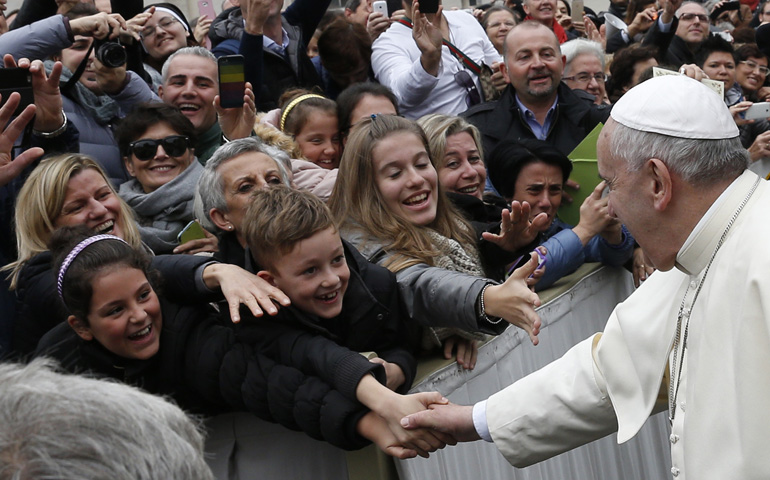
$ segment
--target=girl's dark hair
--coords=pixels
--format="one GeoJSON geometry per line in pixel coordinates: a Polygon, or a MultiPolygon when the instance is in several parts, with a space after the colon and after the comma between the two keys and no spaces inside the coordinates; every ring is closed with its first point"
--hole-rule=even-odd
{"type": "MultiPolygon", "coordinates": [[[[152,285],[158,274],[150,269],[150,258],[145,252],[133,248],[124,242],[110,239],[98,241],[88,246],[80,252],[70,264],[63,279],[62,290],[63,301],[71,314],[88,326],[88,319],[93,293],[92,282],[94,278],[108,268],[116,266],[123,266],[140,270],[145,274],[152,285]]],[[[53,258],[54,275],[58,278],[59,270],[66,257],[78,243],[94,235],[94,231],[82,225],[69,227],[62,227],[53,232],[49,245],[53,258]]]]}
{"type": "Polygon", "coordinates": [[[340,132],[347,134],[353,122],[350,117],[353,111],[361,100],[366,95],[371,95],[377,97],[386,97],[393,105],[398,114],[398,101],[394,93],[387,86],[372,82],[364,82],[351,85],[343,90],[337,98],[337,111],[338,115],[340,132]]]}
{"type": "Polygon", "coordinates": [[[552,146],[540,140],[529,139],[517,140],[502,140],[492,151],[487,160],[489,178],[496,190],[506,199],[514,198],[515,183],[521,171],[526,165],[537,162],[541,162],[558,167],[562,170],[563,182],[567,180],[572,170],[572,164],[568,157],[552,146]]]}
{"type": "Polygon", "coordinates": [[[127,158],[130,154],[130,143],[139,139],[142,134],[149,129],[163,122],[180,135],[184,135],[190,138],[189,146],[195,145],[197,141],[193,124],[177,107],[160,102],[138,104],[120,123],[115,130],[115,136],[121,155],[127,158]]]}

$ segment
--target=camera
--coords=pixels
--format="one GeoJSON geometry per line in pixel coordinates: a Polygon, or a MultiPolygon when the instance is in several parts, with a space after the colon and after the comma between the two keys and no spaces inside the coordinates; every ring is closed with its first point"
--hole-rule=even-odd
{"type": "Polygon", "coordinates": [[[127,60],[127,55],[125,49],[120,43],[106,39],[94,39],[94,50],[96,58],[103,64],[109,68],[116,68],[125,64],[127,60]]]}

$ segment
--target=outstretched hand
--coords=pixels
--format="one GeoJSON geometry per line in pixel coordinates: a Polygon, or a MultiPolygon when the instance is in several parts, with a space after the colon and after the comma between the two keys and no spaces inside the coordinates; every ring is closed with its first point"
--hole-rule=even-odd
{"type": "Polygon", "coordinates": [[[530,220],[531,208],[528,202],[521,203],[514,200],[511,204],[511,210],[505,209],[502,212],[500,234],[495,234],[488,232],[482,232],[482,238],[508,251],[514,252],[532,243],[540,232],[548,227],[548,217],[546,213],[541,213],[530,220]]]}
{"type": "Polygon", "coordinates": [[[220,288],[228,304],[231,319],[235,324],[240,321],[239,309],[241,304],[246,305],[255,317],[263,316],[263,310],[270,315],[276,315],[278,311],[273,301],[277,302],[283,306],[288,306],[290,302],[289,298],[279,289],[271,285],[261,278],[235,265],[219,263],[214,263],[205,267],[203,274],[203,280],[207,287],[211,289],[220,288]]]}
{"type": "MultiPolygon", "coordinates": [[[[28,105],[0,134],[0,186],[6,185],[19,175],[23,170],[44,153],[43,149],[37,147],[28,149],[15,158],[11,155],[14,143],[34,116],[36,109],[35,105],[28,105]]],[[[0,110],[0,125],[6,125],[20,102],[20,94],[14,91],[0,110]]]]}
{"type": "Polygon", "coordinates": [[[484,292],[484,303],[486,316],[500,317],[522,329],[528,334],[534,346],[540,342],[538,336],[542,322],[534,309],[541,304],[538,295],[530,290],[527,283],[528,279],[537,269],[539,256],[533,251],[529,260],[525,265],[515,270],[503,284],[488,286],[484,292]]]}
{"type": "Polygon", "coordinates": [[[468,442],[481,439],[476,431],[473,422],[473,407],[449,403],[445,404],[433,404],[426,410],[408,415],[401,419],[400,425],[406,430],[421,429],[427,429],[444,434],[454,441],[446,443],[453,445],[458,442],[468,442]]]}

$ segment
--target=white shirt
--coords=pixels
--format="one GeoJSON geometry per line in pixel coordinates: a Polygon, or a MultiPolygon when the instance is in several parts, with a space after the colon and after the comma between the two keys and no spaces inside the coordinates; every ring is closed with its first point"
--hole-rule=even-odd
{"type": "MultiPolygon", "coordinates": [[[[421,53],[412,36],[412,29],[399,23],[394,23],[374,42],[372,50],[372,68],[378,81],[392,90],[398,99],[401,114],[408,118],[415,119],[430,113],[439,113],[455,115],[467,110],[467,90],[454,80],[455,73],[465,68],[461,61],[453,56],[447,46],[442,46],[442,54],[437,78],[426,72],[420,62],[421,53]]],[[[495,62],[503,61],[498,53],[475,17],[463,11],[444,11],[443,14],[449,25],[451,43],[477,63],[491,66],[495,62]]],[[[479,80],[476,74],[467,70],[481,92],[479,80]]]]}

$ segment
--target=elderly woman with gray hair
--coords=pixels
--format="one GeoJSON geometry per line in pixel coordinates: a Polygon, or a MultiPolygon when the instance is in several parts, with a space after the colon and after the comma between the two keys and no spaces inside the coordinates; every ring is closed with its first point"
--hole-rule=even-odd
{"type": "Polygon", "coordinates": [[[582,39],[575,39],[561,45],[561,50],[566,59],[564,74],[562,80],[573,90],[583,90],[595,98],[593,103],[598,105],[610,103],[607,94],[605,85],[606,81],[604,51],[600,43],[582,39]]]}
{"type": "Polygon", "coordinates": [[[220,147],[208,161],[199,179],[195,199],[195,212],[205,228],[218,233],[219,239],[219,252],[214,255],[217,260],[241,266],[245,265],[245,249],[246,243],[242,233],[242,220],[251,195],[255,189],[278,185],[291,186],[291,160],[283,150],[266,144],[257,137],[250,137],[230,142],[220,147]]]}

